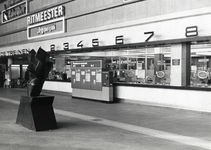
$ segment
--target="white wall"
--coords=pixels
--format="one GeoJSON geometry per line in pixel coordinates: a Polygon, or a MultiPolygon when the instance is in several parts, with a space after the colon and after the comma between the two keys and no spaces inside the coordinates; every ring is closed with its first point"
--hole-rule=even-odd
{"type": "Polygon", "coordinates": [[[151,88],[144,87],[140,87],[122,86],[118,86],[116,87],[115,88],[115,93],[114,97],[128,101],[128,100],[136,103],[140,103],[167,107],[177,108],[181,109],[198,111],[205,112],[211,112],[211,101],[210,99],[211,95],[211,91],[205,91],[189,90],[169,89],[156,88],[150,87],[151,88]]]}
{"type": "MultiPolygon", "coordinates": [[[[148,105],[167,107],[187,110],[191,110],[203,112],[207,112],[211,113],[211,91],[205,91],[189,90],[160,88],[146,87],[142,87],[122,86],[117,86],[113,87],[115,88],[114,98],[122,99],[126,102],[136,103],[148,105]]],[[[71,82],[61,82],[45,81],[43,88],[44,90],[48,90],[62,92],[72,93],[71,82]]]]}

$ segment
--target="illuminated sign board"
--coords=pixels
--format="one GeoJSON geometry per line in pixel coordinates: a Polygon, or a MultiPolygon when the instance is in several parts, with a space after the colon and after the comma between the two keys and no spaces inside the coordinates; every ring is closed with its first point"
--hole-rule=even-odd
{"type": "Polygon", "coordinates": [[[9,5],[5,5],[5,10],[3,10],[1,14],[2,14],[1,17],[2,23],[5,23],[21,17],[26,15],[27,13],[27,1],[18,1],[14,3],[13,1],[13,4],[10,0],[8,4],[9,5]]]}
{"type": "Polygon", "coordinates": [[[66,32],[65,31],[65,21],[63,16],[62,18],[60,18],[52,20],[38,24],[37,24],[30,26],[27,27],[27,37],[28,39],[32,39],[41,37],[57,34],[66,32]]]}
{"type": "Polygon", "coordinates": [[[30,39],[38,38],[40,37],[52,35],[65,32],[65,19],[64,21],[65,10],[64,6],[57,6],[43,11],[29,16],[27,18],[27,26],[28,24],[27,31],[27,38],[30,39]]]}
{"type": "Polygon", "coordinates": [[[59,18],[65,15],[65,11],[64,6],[56,6],[58,7],[51,8],[47,10],[31,15],[27,17],[27,25],[31,25],[47,21],[54,19],[59,18]]]}

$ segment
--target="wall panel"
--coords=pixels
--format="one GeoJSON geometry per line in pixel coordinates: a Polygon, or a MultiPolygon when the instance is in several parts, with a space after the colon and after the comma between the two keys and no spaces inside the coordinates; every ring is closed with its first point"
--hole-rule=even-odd
{"type": "MultiPolygon", "coordinates": [[[[95,1],[97,0],[87,0],[86,3],[86,10],[89,11],[96,9],[95,8],[95,1]]],[[[100,0],[98,0],[98,1],[99,1],[100,0]]]]}
{"type": "Polygon", "coordinates": [[[138,2],[140,3],[135,3],[134,6],[134,19],[138,19],[145,18],[147,15],[147,3],[145,2],[138,2]]]}
{"type": "Polygon", "coordinates": [[[93,28],[95,25],[95,21],[96,17],[95,19],[96,15],[97,14],[89,14],[91,15],[87,15],[86,18],[86,28],[93,28]]]}
{"type": "Polygon", "coordinates": [[[191,9],[199,8],[203,7],[207,7],[211,5],[211,0],[193,0],[189,3],[191,4],[191,9]]]}
{"type": "Polygon", "coordinates": [[[60,1],[56,0],[34,0],[29,2],[29,6],[28,9],[29,7],[29,12],[33,12],[39,9],[43,9],[41,8],[46,7],[52,4],[54,4],[60,1]]]}
{"type": "Polygon", "coordinates": [[[95,8],[102,8],[104,5],[104,1],[103,0],[99,1],[101,0],[95,0],[95,8]]]}
{"type": "Polygon", "coordinates": [[[123,21],[124,19],[124,11],[122,10],[125,10],[120,7],[116,8],[112,10],[113,15],[112,13],[113,18],[112,19],[112,23],[118,23],[123,21]]]}
{"type": "Polygon", "coordinates": [[[161,10],[161,14],[166,14],[170,13],[175,12],[175,8],[174,8],[176,1],[174,0],[161,0],[160,3],[161,10]]]}
{"type": "MultiPolygon", "coordinates": [[[[74,0],[76,1],[71,1],[64,4],[65,8],[65,16],[67,24],[67,32],[77,31],[85,29],[103,26],[139,19],[172,13],[187,10],[193,9],[210,6],[211,4],[211,0],[147,0],[125,5],[124,6],[111,8],[112,6],[116,6],[122,4],[122,0],[74,0]]],[[[26,20],[26,16],[11,22],[4,24],[0,24],[0,46],[6,44],[16,42],[25,41],[27,36],[26,31],[22,32],[27,27],[26,20]],[[16,34],[12,34],[13,31],[16,34]],[[10,33],[12,35],[6,35],[10,33]]],[[[33,0],[29,2],[29,12],[34,12],[38,10],[44,10],[48,8],[54,4],[58,4],[61,2],[65,2],[65,0],[33,0]]],[[[0,3],[0,11],[4,10],[4,3],[0,3]]],[[[61,37],[61,34],[53,37],[61,37]]]]}
{"type": "Polygon", "coordinates": [[[161,7],[160,0],[147,0],[147,10],[146,14],[147,12],[147,17],[158,16],[156,15],[161,15],[161,7]]]}
{"type": "Polygon", "coordinates": [[[67,21],[67,27],[68,25],[67,32],[69,32],[79,30],[85,29],[86,27],[86,19],[87,17],[86,16],[82,16],[82,17],[75,18],[68,20],[67,21]]]}
{"type": "Polygon", "coordinates": [[[128,5],[123,6],[123,8],[122,8],[124,12],[124,21],[127,21],[134,20],[135,11],[137,11],[133,8],[135,8],[135,4],[132,4],[128,5]]]}
{"type": "Polygon", "coordinates": [[[113,4],[123,3],[123,0],[113,0],[113,4]]]}
{"type": "Polygon", "coordinates": [[[66,12],[65,16],[68,17],[72,17],[78,15],[79,15],[79,6],[78,2],[74,1],[70,3],[68,3],[64,6],[66,7],[65,12],[66,12]],[[70,12],[72,13],[69,13],[70,12]]]}
{"type": "Polygon", "coordinates": [[[104,23],[103,24],[105,25],[112,24],[113,17],[112,12],[112,10],[107,10],[103,12],[103,13],[104,18],[103,16],[104,20],[103,19],[104,23]]]}
{"type": "Polygon", "coordinates": [[[111,5],[112,3],[113,5],[113,0],[104,0],[104,6],[106,7],[111,5]]]}
{"type": "Polygon", "coordinates": [[[3,24],[0,25],[0,35],[4,34],[5,33],[12,32],[10,31],[18,30],[24,28],[26,28],[26,18],[24,17],[25,18],[21,18],[7,23],[3,24]]]}
{"type": "Polygon", "coordinates": [[[87,10],[86,3],[87,0],[77,0],[76,2],[78,5],[79,13],[85,12],[87,10]]]}
{"type": "Polygon", "coordinates": [[[95,17],[95,27],[102,26],[104,25],[104,13],[102,12],[98,12],[100,13],[96,13],[94,17],[95,17]]]}
{"type": "Polygon", "coordinates": [[[26,31],[21,32],[15,33],[9,35],[1,36],[0,39],[0,45],[9,44],[15,42],[19,42],[27,40],[27,35],[26,31]]]}
{"type": "Polygon", "coordinates": [[[175,12],[179,11],[190,10],[192,3],[191,5],[192,0],[191,1],[189,0],[178,0],[174,2],[176,3],[175,4],[174,8],[175,12]]]}

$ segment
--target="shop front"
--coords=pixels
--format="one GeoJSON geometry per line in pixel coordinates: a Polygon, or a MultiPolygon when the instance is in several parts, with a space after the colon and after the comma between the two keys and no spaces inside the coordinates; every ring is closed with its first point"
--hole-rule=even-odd
{"type": "MultiPolygon", "coordinates": [[[[107,46],[89,47],[81,49],[76,49],[53,51],[54,52],[48,51],[54,64],[43,87],[44,90],[58,91],[63,92],[72,93],[71,69],[72,70],[71,62],[97,60],[103,60],[107,69],[113,72],[113,93],[114,101],[123,101],[137,103],[170,107],[201,111],[210,112],[210,101],[208,100],[211,91],[210,78],[210,72],[211,56],[208,54],[211,53],[211,44],[208,37],[194,37],[190,39],[170,40],[155,42],[147,42],[128,44],[118,44],[107,46]]],[[[20,59],[13,59],[14,64],[9,64],[12,87],[19,88],[17,82],[19,78],[24,79],[24,72],[27,66],[26,64],[27,58],[23,63],[20,59]]]]}
{"type": "Polygon", "coordinates": [[[113,86],[114,90],[113,93],[114,101],[122,101],[152,105],[200,111],[210,112],[210,101],[208,100],[211,91],[210,80],[210,59],[211,45],[209,39],[205,38],[197,38],[187,39],[181,43],[177,40],[154,42],[147,42],[132,44],[112,45],[114,46],[102,47],[94,48],[92,52],[87,52],[87,50],[92,51],[88,48],[78,53],[67,54],[68,51],[58,53],[57,55],[75,58],[79,61],[96,60],[105,60],[107,69],[113,72],[113,86]]]}

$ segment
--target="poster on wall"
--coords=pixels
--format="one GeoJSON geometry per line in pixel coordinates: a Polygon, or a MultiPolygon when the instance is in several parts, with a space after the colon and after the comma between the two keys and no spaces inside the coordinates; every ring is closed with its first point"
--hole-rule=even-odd
{"type": "Polygon", "coordinates": [[[140,78],[145,78],[145,70],[142,70],[138,69],[137,74],[138,74],[137,77],[140,78]]]}
{"type": "Polygon", "coordinates": [[[80,81],[80,73],[76,73],[76,81],[80,81]]]}
{"type": "Polygon", "coordinates": [[[86,73],[85,80],[86,82],[90,82],[90,73],[86,73]]]}
{"type": "Polygon", "coordinates": [[[172,65],[180,65],[180,59],[172,59],[172,65]]]}
{"type": "Polygon", "coordinates": [[[137,69],[140,70],[142,69],[142,63],[137,63],[137,69]]]}
{"type": "Polygon", "coordinates": [[[101,73],[97,73],[96,76],[96,82],[101,82],[102,78],[100,77],[102,76],[101,73]]]}

